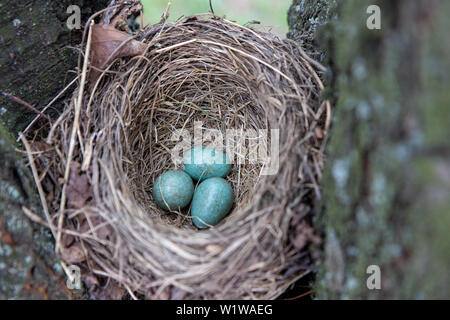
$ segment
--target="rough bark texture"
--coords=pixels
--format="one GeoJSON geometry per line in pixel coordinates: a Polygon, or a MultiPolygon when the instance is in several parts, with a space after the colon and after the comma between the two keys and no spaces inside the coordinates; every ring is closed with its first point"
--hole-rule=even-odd
{"type": "Polygon", "coordinates": [[[47,229],[30,222],[22,211],[22,205],[36,212],[40,212],[40,205],[36,195],[34,183],[27,168],[25,168],[18,153],[15,152],[13,139],[0,124],[0,256],[0,299],[66,299],[70,297],[70,293],[64,289],[65,282],[61,266],[55,256],[52,237],[47,229]]]}
{"type": "MultiPolygon", "coordinates": [[[[67,290],[61,266],[54,254],[53,240],[48,230],[31,222],[24,215],[22,211],[23,204],[38,214],[42,211],[30,173],[23,163],[23,157],[15,151],[14,141],[18,132],[24,129],[29,121],[37,115],[21,105],[0,96],[0,299],[65,299],[73,297],[67,290]]],[[[80,0],[54,1],[19,1],[7,0],[0,3],[0,69],[2,73],[0,80],[0,91],[12,94],[38,107],[42,107],[62,89],[71,78],[67,71],[75,68],[77,53],[66,46],[79,43],[80,31],[69,31],[66,25],[66,21],[69,15],[65,11],[70,4],[80,5],[83,21],[96,11],[105,7],[108,1],[84,1],[80,0]]]]}
{"type": "MultiPolygon", "coordinates": [[[[2,73],[0,80],[0,92],[10,93],[38,107],[44,106],[74,77],[67,72],[75,67],[77,53],[74,49],[67,46],[78,44],[80,31],[75,30],[71,31],[66,27],[66,21],[69,16],[66,11],[69,5],[78,5],[81,9],[83,19],[106,6],[107,1],[94,1],[72,0],[54,1],[40,0],[36,1],[26,0],[8,0],[0,2],[0,69],[2,73]]],[[[2,124],[14,134],[22,130],[36,114],[20,105],[0,95],[0,119],[2,124]]]]}
{"type": "MultiPolygon", "coordinates": [[[[327,170],[322,183],[325,192],[324,211],[318,212],[317,226],[325,235],[325,250],[315,286],[316,298],[449,298],[450,240],[448,233],[450,222],[448,196],[450,189],[450,144],[448,140],[450,112],[448,106],[450,45],[445,41],[450,25],[446,15],[450,8],[449,1],[295,0],[289,12],[290,37],[302,42],[308,51],[322,54],[318,57],[330,66],[331,74],[328,84],[331,99],[335,102],[333,127],[328,152],[327,170]],[[366,7],[378,3],[382,10],[382,30],[366,29],[366,7]],[[382,289],[370,291],[366,286],[366,267],[373,264],[380,265],[382,276],[382,289]]],[[[0,298],[67,298],[63,275],[54,255],[50,234],[24,217],[20,206],[25,205],[39,213],[40,208],[29,172],[14,149],[9,129],[16,135],[34,115],[22,106],[0,97],[1,120],[6,126],[0,126],[0,298]]],[[[44,105],[61,89],[68,78],[67,71],[75,66],[75,53],[66,47],[76,36],[64,27],[68,15],[64,12],[69,4],[79,4],[86,16],[103,6],[107,1],[7,1],[1,1],[0,30],[0,67],[2,71],[0,90],[16,95],[33,104],[44,105]]]]}
{"type": "Polygon", "coordinates": [[[326,47],[319,45],[323,38],[321,32],[333,17],[335,11],[336,1],[324,0],[294,0],[288,11],[288,17],[289,31],[287,35],[288,38],[295,40],[302,44],[306,51],[318,60],[322,61],[325,57],[326,47]]]}
{"type": "MultiPolygon", "coordinates": [[[[334,13],[328,16],[338,16],[323,29],[321,38],[314,37],[320,43],[333,76],[328,81],[330,97],[334,102],[334,114],[325,175],[322,181],[325,195],[323,212],[317,212],[317,226],[325,235],[325,250],[315,284],[316,298],[449,298],[450,242],[448,235],[450,220],[448,196],[450,192],[450,144],[448,140],[450,112],[448,106],[450,45],[444,39],[450,27],[446,12],[450,9],[449,1],[425,1],[349,0],[338,1],[334,13]],[[370,30],[366,27],[367,7],[375,3],[381,7],[382,30],[370,30]],[[368,290],[366,283],[368,276],[366,270],[369,265],[378,265],[381,269],[381,290],[368,290]]],[[[291,9],[289,20],[292,28],[303,24],[304,17],[291,9]]]]}

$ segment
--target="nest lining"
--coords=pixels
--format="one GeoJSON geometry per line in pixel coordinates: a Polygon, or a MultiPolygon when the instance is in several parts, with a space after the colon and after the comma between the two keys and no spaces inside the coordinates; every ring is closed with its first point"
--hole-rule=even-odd
{"type": "Polygon", "coordinates": [[[148,45],[145,54],[136,57],[118,59],[110,64],[97,81],[85,90],[70,168],[70,178],[65,191],[62,179],[68,165],[70,139],[80,87],[76,90],[65,111],[53,126],[47,140],[52,147],[38,156],[42,170],[56,184],[47,200],[52,211],[48,223],[55,231],[59,221],[64,230],[56,239],[64,260],[79,263],[92,274],[114,281],[127,290],[132,297],[156,299],[164,298],[215,299],[272,299],[283,293],[291,284],[310,271],[312,263],[305,248],[295,244],[299,226],[307,224],[312,202],[320,196],[317,181],[322,171],[324,136],[327,124],[327,107],[318,94],[322,86],[310,60],[296,43],[250,29],[216,17],[197,15],[175,23],[150,26],[138,34],[138,40],[148,45]],[[217,129],[225,135],[227,129],[279,129],[279,170],[276,175],[260,176],[261,164],[247,161],[240,165],[234,164],[228,179],[235,194],[235,205],[227,218],[214,228],[200,231],[192,226],[188,210],[176,213],[168,213],[158,208],[152,199],[151,189],[157,176],[174,167],[170,151],[178,141],[170,139],[177,128],[193,132],[196,121],[202,121],[202,130],[217,129]],[[76,202],[68,194],[66,207],[60,211],[60,200],[77,182],[86,188],[89,195],[76,202]]]}

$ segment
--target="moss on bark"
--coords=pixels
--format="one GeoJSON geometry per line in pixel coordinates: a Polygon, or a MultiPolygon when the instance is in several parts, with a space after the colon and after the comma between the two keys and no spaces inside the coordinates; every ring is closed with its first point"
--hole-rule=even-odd
{"type": "MultiPolygon", "coordinates": [[[[15,138],[18,132],[24,129],[35,114],[21,105],[0,96],[0,299],[66,299],[71,297],[65,286],[65,278],[58,260],[54,253],[53,238],[47,229],[30,222],[22,213],[22,206],[26,206],[38,214],[42,212],[30,172],[25,166],[19,154],[15,150],[15,138]]],[[[74,69],[77,55],[68,46],[79,42],[80,30],[67,30],[66,21],[69,15],[65,11],[70,4],[80,5],[82,16],[82,21],[95,12],[105,7],[108,1],[85,1],[81,0],[59,1],[17,1],[7,0],[0,3],[2,14],[0,18],[0,67],[2,74],[0,81],[0,92],[7,92],[39,107],[43,106],[63,88],[69,77],[68,70],[74,69]]]]}
{"type": "MultiPolygon", "coordinates": [[[[2,14],[0,18],[0,67],[2,74],[0,81],[0,92],[5,92],[16,96],[39,108],[47,104],[73,77],[67,72],[75,67],[77,54],[74,49],[68,46],[79,43],[80,30],[69,30],[66,25],[66,21],[69,16],[66,11],[69,5],[80,5],[83,18],[106,6],[107,1],[89,1],[75,0],[53,1],[8,0],[0,2],[2,14]]],[[[0,122],[15,135],[24,128],[35,115],[32,111],[0,95],[0,122]]]]}
{"type": "MultiPolygon", "coordinates": [[[[326,60],[333,76],[328,82],[330,97],[334,102],[334,115],[325,173],[322,183],[324,190],[324,213],[318,216],[317,226],[325,233],[326,243],[315,286],[316,297],[321,299],[332,298],[449,298],[450,292],[444,284],[449,282],[450,256],[450,239],[447,234],[450,221],[450,206],[446,198],[450,191],[450,168],[447,161],[450,151],[448,139],[449,117],[448,103],[449,77],[449,64],[450,46],[441,41],[450,26],[445,13],[450,9],[450,4],[445,1],[387,1],[387,0],[337,1],[335,9],[328,17],[338,17],[330,21],[320,33],[326,36],[315,40],[322,46],[321,51],[327,53],[326,60]],[[380,5],[382,19],[381,30],[370,30],[366,27],[367,7],[374,4],[380,5]],[[365,284],[369,275],[365,272],[370,264],[381,267],[381,290],[369,290],[365,284]]],[[[305,18],[291,11],[290,22],[305,18]]]]}

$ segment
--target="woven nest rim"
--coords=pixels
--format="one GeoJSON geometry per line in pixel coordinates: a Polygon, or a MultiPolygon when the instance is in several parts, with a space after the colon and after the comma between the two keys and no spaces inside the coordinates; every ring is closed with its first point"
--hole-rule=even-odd
{"type": "MultiPolygon", "coordinates": [[[[90,275],[110,280],[134,298],[211,299],[272,299],[283,293],[289,286],[311,270],[313,263],[308,255],[307,244],[318,239],[311,233],[310,218],[314,201],[320,198],[319,180],[323,166],[323,154],[330,115],[330,104],[319,96],[323,86],[317,73],[321,66],[306,55],[298,44],[214,16],[196,15],[174,23],[148,26],[134,38],[147,46],[144,55],[119,58],[110,63],[90,87],[81,80],[66,108],[52,127],[45,144],[30,144],[23,139],[35,175],[44,176],[54,187],[45,186],[36,178],[49,227],[55,236],[57,249],[63,260],[72,263],[81,263],[90,275]],[[187,212],[166,214],[153,203],[150,190],[156,176],[173,166],[167,153],[171,149],[170,135],[179,127],[193,130],[195,119],[220,131],[233,126],[255,129],[275,128],[280,130],[280,167],[277,175],[259,176],[261,165],[247,163],[235,170],[228,179],[236,192],[236,206],[228,217],[217,226],[203,231],[196,230],[190,223],[187,212]]],[[[81,79],[91,70],[86,63],[81,79]]]]}

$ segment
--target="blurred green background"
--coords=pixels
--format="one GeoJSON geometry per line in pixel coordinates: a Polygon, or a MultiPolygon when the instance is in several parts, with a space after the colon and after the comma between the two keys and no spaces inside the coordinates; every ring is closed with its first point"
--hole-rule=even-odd
{"type": "MultiPolygon", "coordinates": [[[[254,28],[262,31],[271,32],[284,38],[288,30],[287,19],[287,12],[292,0],[211,0],[215,14],[219,16],[226,16],[227,19],[235,21],[242,25],[255,20],[262,23],[258,25],[252,25],[254,28]]],[[[171,0],[170,15],[168,21],[174,21],[183,16],[188,16],[194,14],[209,12],[209,0],[171,0]]],[[[168,0],[141,0],[144,6],[144,24],[151,24],[159,22],[163,13],[167,6],[168,0]]]]}

